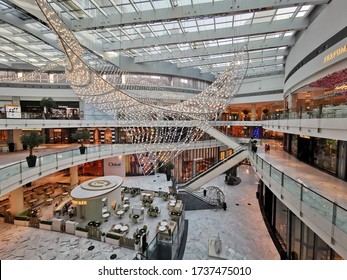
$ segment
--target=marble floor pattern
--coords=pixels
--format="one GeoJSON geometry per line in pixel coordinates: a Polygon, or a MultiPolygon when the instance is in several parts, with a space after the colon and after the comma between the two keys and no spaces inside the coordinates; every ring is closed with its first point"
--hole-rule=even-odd
{"type": "MultiPolygon", "coordinates": [[[[259,260],[264,259],[279,259],[278,253],[268,233],[262,218],[255,195],[257,178],[250,166],[244,165],[239,167],[238,174],[242,181],[238,186],[225,186],[224,181],[224,175],[220,175],[204,186],[214,185],[221,188],[226,198],[227,210],[204,210],[186,211],[186,218],[189,222],[187,242],[183,259],[190,260],[202,260],[215,259],[208,256],[208,238],[219,235],[222,241],[222,253],[229,259],[259,260]]],[[[109,260],[112,254],[117,254],[117,260],[133,259],[136,253],[132,250],[89,239],[81,238],[68,234],[6,224],[0,224],[0,259],[25,260],[71,260],[75,259],[86,260],[109,260]],[[87,250],[91,246],[95,246],[94,250],[87,250]]],[[[144,223],[137,225],[131,225],[129,218],[125,216],[120,220],[113,214],[108,222],[102,224],[102,231],[108,230],[112,225],[121,221],[129,224],[131,229],[128,236],[132,236],[132,231],[146,223],[150,231],[149,241],[155,236],[155,227],[158,221],[168,217],[166,202],[161,202],[157,197],[155,201],[162,211],[160,217],[151,221],[151,217],[146,217],[144,223]]],[[[125,177],[123,185],[131,187],[141,187],[142,189],[167,191],[169,184],[163,174],[153,176],[141,177],[125,177]]],[[[130,201],[131,206],[138,202],[130,201]]],[[[140,200],[136,197],[132,199],[140,200]]]]}

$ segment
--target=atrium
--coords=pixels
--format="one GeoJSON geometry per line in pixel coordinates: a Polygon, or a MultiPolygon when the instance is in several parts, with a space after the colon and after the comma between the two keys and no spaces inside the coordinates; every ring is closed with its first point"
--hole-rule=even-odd
{"type": "Polygon", "coordinates": [[[347,11],[347,1],[343,0],[223,0],[0,0],[0,233],[0,259],[78,259],[165,260],[256,259],[330,260],[347,258],[347,20],[342,11],[347,11]]]}

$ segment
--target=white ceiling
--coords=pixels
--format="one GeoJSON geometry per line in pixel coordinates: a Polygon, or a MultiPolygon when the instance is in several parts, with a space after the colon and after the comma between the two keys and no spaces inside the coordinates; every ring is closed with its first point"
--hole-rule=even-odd
{"type": "MultiPolygon", "coordinates": [[[[145,64],[149,68],[159,69],[160,63],[170,63],[178,71],[193,69],[201,73],[216,76],[224,70],[235,52],[247,43],[249,53],[249,68],[248,75],[273,75],[284,72],[284,66],[289,50],[295,42],[298,32],[307,28],[310,14],[316,6],[329,2],[322,0],[287,0],[283,1],[269,0],[234,0],[230,1],[208,0],[48,0],[83,45],[92,52],[121,67],[123,57],[135,66],[145,64]]],[[[45,23],[33,0],[0,0],[0,69],[31,69],[42,66],[63,56],[54,34],[45,23]]]]}

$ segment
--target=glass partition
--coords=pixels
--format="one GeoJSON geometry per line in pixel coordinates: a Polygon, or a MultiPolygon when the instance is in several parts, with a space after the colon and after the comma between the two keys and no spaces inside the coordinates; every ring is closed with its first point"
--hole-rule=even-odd
{"type": "MultiPolygon", "coordinates": [[[[310,207],[314,212],[314,215],[318,215],[334,225],[347,234],[347,210],[302,184],[272,166],[257,154],[250,151],[250,160],[257,169],[262,171],[263,174],[269,174],[269,170],[271,167],[271,177],[295,198],[294,204],[296,208],[301,210],[299,205],[302,203],[306,206],[310,207]]],[[[286,208],[282,208],[277,205],[276,230],[281,237],[285,242],[286,234],[284,218],[283,214],[287,211],[286,208]]],[[[309,248],[307,247],[304,254],[307,259],[312,258],[311,253],[309,248]]],[[[307,243],[311,242],[310,239],[307,243]]],[[[309,216],[309,213],[305,214],[309,216]]]]}

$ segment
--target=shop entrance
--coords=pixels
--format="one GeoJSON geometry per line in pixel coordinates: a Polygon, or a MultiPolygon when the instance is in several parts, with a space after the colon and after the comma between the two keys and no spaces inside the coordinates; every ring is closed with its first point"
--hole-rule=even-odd
{"type": "Polygon", "coordinates": [[[311,141],[309,137],[301,137],[301,135],[298,139],[298,156],[299,160],[300,160],[307,163],[311,163],[311,161],[312,155],[311,157],[312,152],[311,141]]]}

